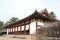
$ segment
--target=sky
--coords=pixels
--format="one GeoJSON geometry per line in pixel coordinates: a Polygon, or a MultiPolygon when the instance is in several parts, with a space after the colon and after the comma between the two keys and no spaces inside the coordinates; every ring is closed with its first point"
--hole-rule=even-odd
{"type": "Polygon", "coordinates": [[[30,15],[37,9],[38,13],[39,12],[44,9],[46,8],[48,11],[49,12],[53,11],[57,17],[57,19],[59,19],[60,21],[60,0],[0,0],[0,20],[4,22],[6,22],[12,17],[16,17],[20,19],[22,19],[30,15]]]}

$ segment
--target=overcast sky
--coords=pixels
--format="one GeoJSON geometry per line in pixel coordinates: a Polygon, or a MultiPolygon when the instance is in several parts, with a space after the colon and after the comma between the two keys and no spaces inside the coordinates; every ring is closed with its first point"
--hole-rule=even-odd
{"type": "Polygon", "coordinates": [[[39,12],[40,11],[44,9],[44,8],[48,8],[47,9],[49,12],[54,11],[55,15],[56,13],[57,19],[60,19],[60,0],[0,0],[0,20],[4,21],[4,22],[8,21],[11,17],[16,17],[20,19],[24,18],[28,16],[34,12],[36,8],[39,12]]]}

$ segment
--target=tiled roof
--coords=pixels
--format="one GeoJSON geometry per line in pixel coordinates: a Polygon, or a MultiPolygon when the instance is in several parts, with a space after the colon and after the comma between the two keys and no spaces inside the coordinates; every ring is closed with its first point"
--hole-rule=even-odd
{"type": "Polygon", "coordinates": [[[9,25],[6,25],[5,27],[10,26],[10,25],[16,24],[16,23],[21,23],[27,21],[27,20],[31,20],[32,18],[35,18],[37,14],[37,17],[38,17],[44,20],[46,19],[47,21],[56,21],[55,20],[48,17],[47,16],[43,16],[41,13],[44,13],[45,12],[46,13],[47,12],[47,14],[49,13],[47,11],[46,9],[43,10],[39,12],[36,9],[35,12],[32,13],[32,14],[25,18],[14,23],[9,25]],[[46,12],[45,12],[46,11],[46,12]]]}

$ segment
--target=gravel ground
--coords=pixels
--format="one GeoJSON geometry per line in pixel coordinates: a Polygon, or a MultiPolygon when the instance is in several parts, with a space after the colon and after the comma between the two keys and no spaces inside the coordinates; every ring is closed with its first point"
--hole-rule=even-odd
{"type": "Polygon", "coordinates": [[[6,37],[0,36],[0,40],[27,40],[25,39],[14,38],[6,37]]]}

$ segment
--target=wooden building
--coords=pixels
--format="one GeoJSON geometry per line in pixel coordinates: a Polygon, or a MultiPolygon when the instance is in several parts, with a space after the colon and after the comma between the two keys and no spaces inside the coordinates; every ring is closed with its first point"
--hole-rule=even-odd
{"type": "Polygon", "coordinates": [[[56,20],[50,18],[49,16],[49,12],[45,9],[39,12],[36,10],[34,10],[36,11],[32,13],[32,14],[25,18],[14,23],[9,25],[5,26],[7,29],[7,34],[16,35],[20,35],[25,34],[23,35],[33,34],[37,34],[37,30],[41,28],[41,27],[45,27],[46,23],[53,22],[56,20]]]}

